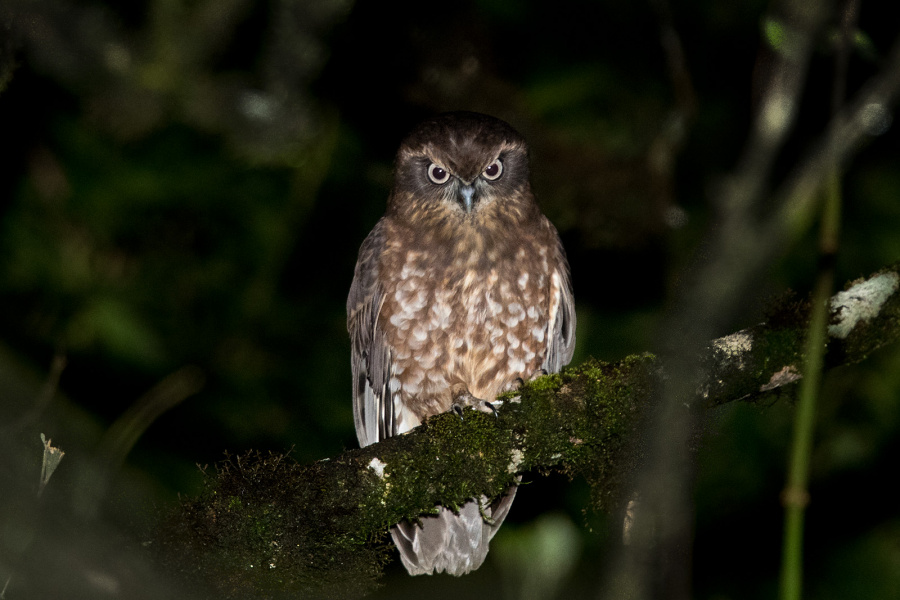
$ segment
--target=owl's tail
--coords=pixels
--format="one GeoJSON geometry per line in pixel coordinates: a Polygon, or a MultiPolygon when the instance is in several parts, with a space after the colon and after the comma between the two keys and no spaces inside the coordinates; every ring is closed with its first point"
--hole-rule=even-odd
{"type": "Polygon", "coordinates": [[[473,500],[466,503],[456,513],[440,505],[438,515],[421,516],[418,522],[403,521],[391,528],[391,535],[400,552],[402,562],[411,575],[431,574],[444,572],[458,576],[463,575],[480,567],[488,552],[490,541],[499,529],[508,512],[516,493],[517,486],[511,486],[504,494],[492,502],[483,495],[480,503],[473,500]]]}

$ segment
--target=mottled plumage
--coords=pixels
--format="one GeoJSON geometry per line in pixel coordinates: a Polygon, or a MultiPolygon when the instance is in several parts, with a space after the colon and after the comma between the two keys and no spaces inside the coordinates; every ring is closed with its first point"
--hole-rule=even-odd
{"type": "MultiPolygon", "coordinates": [[[[523,138],[505,122],[473,112],[446,113],[423,123],[404,140],[397,155],[394,186],[389,197],[386,213],[362,244],[348,301],[348,328],[351,336],[355,426],[362,447],[410,430],[428,417],[458,406],[480,404],[544,371],[556,372],[571,359],[574,343],[575,317],[568,267],[556,230],[536,206],[529,182],[527,147],[523,138]]],[[[419,523],[401,522],[391,530],[404,564],[412,575],[444,571],[458,576],[481,566],[490,541],[507,514],[516,487],[494,501],[483,497],[466,503],[456,514],[442,507],[438,515],[421,517],[419,523]]]]}

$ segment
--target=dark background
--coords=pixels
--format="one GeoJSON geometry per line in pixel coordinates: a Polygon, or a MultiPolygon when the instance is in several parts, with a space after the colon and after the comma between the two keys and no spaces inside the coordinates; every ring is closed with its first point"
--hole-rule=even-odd
{"type": "MultiPolygon", "coordinates": [[[[55,355],[66,358],[56,395],[20,434],[34,437],[33,480],[38,480],[41,431],[68,453],[50,487],[73,485],[75,465],[103,451],[102,434],[148,390],[188,365],[203,373],[203,389],[146,425],[98,509],[102,521],[137,540],[158,508],[198,491],[201,466],[250,449],[286,451],[303,463],[355,447],[344,305],[359,245],[381,214],[390,187],[393,155],[403,135],[421,118],[452,109],[477,110],[509,120],[531,143],[533,180],[539,202],[561,233],[571,262],[579,318],[575,363],[590,355],[610,361],[653,348],[666,301],[714,221],[717,187],[741,154],[772,51],[765,36],[780,7],[760,2],[516,2],[473,0],[450,4],[329,1],[8,2],[0,8],[0,388],[0,416],[10,424],[34,407],[55,355]],[[669,25],[678,33],[686,68],[673,68],[660,32],[669,25]]],[[[894,484],[900,452],[900,353],[895,346],[826,376],[813,467],[806,553],[808,598],[888,598],[900,589],[900,500],[894,484]]],[[[713,410],[699,455],[694,572],[696,598],[771,598],[776,589],[782,527],[780,500],[792,414],[789,397],[765,407],[738,405],[713,410]]],[[[409,578],[393,564],[378,597],[455,596],[592,597],[604,555],[604,515],[583,514],[587,491],[582,482],[531,474],[481,571],[466,578],[409,578]]],[[[867,141],[843,175],[844,217],[837,281],[864,276],[900,258],[900,146],[894,129],[867,141]]],[[[796,129],[779,155],[770,185],[775,186],[818,138],[830,116],[837,22],[832,15],[818,34],[796,129]]],[[[766,303],[790,290],[808,294],[816,269],[815,230],[799,233],[726,333],[761,320],[766,303]]],[[[848,73],[848,97],[876,73],[898,30],[887,6],[863,2],[848,73]]]]}

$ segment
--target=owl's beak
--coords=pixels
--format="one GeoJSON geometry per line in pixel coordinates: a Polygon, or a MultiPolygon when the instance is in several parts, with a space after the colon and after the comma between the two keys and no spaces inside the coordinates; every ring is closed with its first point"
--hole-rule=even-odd
{"type": "Polygon", "coordinates": [[[458,200],[463,207],[466,213],[471,213],[473,209],[475,201],[475,189],[473,185],[464,184],[459,186],[458,190],[459,196],[458,200]]]}

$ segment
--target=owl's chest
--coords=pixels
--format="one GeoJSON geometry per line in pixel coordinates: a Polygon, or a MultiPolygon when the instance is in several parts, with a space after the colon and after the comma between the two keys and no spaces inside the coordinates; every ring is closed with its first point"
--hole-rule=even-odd
{"type": "Polygon", "coordinates": [[[458,384],[466,386],[473,395],[491,398],[509,383],[519,377],[526,378],[540,367],[545,355],[550,289],[547,262],[538,249],[522,248],[504,260],[493,261],[450,262],[423,252],[408,252],[384,283],[384,302],[379,317],[379,324],[392,351],[396,382],[409,393],[439,394],[458,384]]]}
{"type": "Polygon", "coordinates": [[[394,266],[384,270],[388,275],[382,279],[385,299],[381,314],[394,328],[413,331],[415,339],[422,338],[422,333],[441,332],[456,337],[470,338],[485,326],[510,329],[527,320],[536,320],[543,307],[549,304],[549,270],[544,251],[523,246],[510,256],[492,261],[449,261],[438,253],[411,250],[403,254],[394,266]]]}

